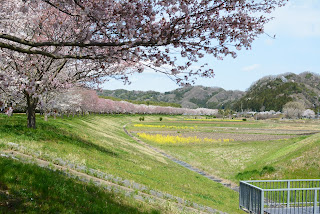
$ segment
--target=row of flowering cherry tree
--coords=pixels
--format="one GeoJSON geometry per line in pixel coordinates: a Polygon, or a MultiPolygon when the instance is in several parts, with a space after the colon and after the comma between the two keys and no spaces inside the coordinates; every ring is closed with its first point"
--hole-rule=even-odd
{"type": "Polygon", "coordinates": [[[237,53],[241,48],[250,49],[255,38],[264,32],[264,25],[272,19],[267,15],[277,7],[283,6],[287,0],[133,0],[0,0],[0,96],[11,97],[12,102],[24,101],[27,107],[28,121],[28,127],[36,129],[36,122],[35,111],[40,103],[46,103],[47,98],[64,90],[76,86],[84,86],[91,87],[108,78],[117,78],[127,81],[129,75],[135,72],[143,72],[146,67],[169,76],[179,84],[186,84],[192,82],[197,76],[206,77],[214,77],[213,68],[206,64],[206,60],[200,61],[204,56],[221,59],[227,56],[236,57],[237,53]]]}
{"type": "Polygon", "coordinates": [[[60,94],[56,94],[54,98],[45,104],[41,105],[41,109],[44,113],[46,118],[48,113],[54,116],[57,114],[61,115],[71,115],[92,113],[107,114],[156,114],[185,115],[214,115],[218,113],[218,111],[213,109],[200,108],[196,109],[179,108],[169,107],[156,106],[140,104],[134,104],[124,101],[115,101],[108,99],[99,98],[95,91],[86,89],[72,88],[60,94]]]}

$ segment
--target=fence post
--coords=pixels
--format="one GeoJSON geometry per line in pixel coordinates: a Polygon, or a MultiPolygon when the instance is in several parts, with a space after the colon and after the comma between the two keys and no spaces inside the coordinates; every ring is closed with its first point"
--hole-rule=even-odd
{"type": "Polygon", "coordinates": [[[239,192],[239,209],[241,209],[242,202],[241,204],[242,200],[241,202],[242,196],[241,198],[242,194],[241,196],[242,189],[242,187],[243,189],[242,184],[240,180],[240,184],[239,187],[240,185],[239,192]]]}
{"type": "Polygon", "coordinates": [[[261,210],[260,214],[264,214],[264,192],[265,191],[261,190],[261,206],[260,210],[261,210]]]}
{"type": "Polygon", "coordinates": [[[290,181],[287,181],[287,189],[288,187],[287,196],[287,208],[290,208],[290,181]]]}
{"type": "Polygon", "coordinates": [[[250,187],[249,190],[249,211],[252,212],[252,187],[250,187]]]}
{"type": "Polygon", "coordinates": [[[318,204],[317,199],[317,189],[315,189],[314,192],[314,203],[313,214],[317,214],[317,202],[318,204]]]}

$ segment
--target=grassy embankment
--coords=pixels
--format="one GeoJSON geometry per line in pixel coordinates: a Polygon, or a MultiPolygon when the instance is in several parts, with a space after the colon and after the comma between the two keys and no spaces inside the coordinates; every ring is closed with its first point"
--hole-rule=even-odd
{"type": "MultiPolygon", "coordinates": [[[[45,122],[39,117],[37,121],[38,129],[34,130],[26,128],[26,117],[24,115],[15,115],[9,119],[3,115],[0,116],[0,149],[5,150],[13,146],[8,146],[9,141],[20,145],[14,149],[55,163],[58,160],[77,165],[79,164],[105,173],[112,174],[116,178],[117,176],[147,186],[149,189],[161,191],[190,201],[230,213],[239,213],[241,211],[238,209],[238,197],[237,194],[221,185],[213,182],[170,161],[135,142],[124,133],[121,126],[132,121],[138,121],[139,116],[105,115],[88,116],[83,118],[64,118],[65,119],[49,120],[49,122],[45,122]]],[[[122,200],[115,202],[113,195],[70,179],[68,181],[71,184],[65,187],[62,184],[65,183],[63,176],[58,177],[56,184],[53,177],[57,176],[55,173],[43,169],[36,169],[36,166],[25,165],[1,159],[2,164],[16,165],[16,170],[10,172],[8,171],[5,174],[8,175],[9,179],[2,176],[0,178],[2,189],[7,189],[6,191],[15,198],[19,198],[25,189],[30,190],[28,194],[37,196],[37,198],[45,198],[46,191],[53,189],[58,196],[60,190],[58,186],[65,189],[63,190],[70,195],[70,198],[52,199],[52,204],[46,205],[50,212],[54,212],[55,208],[54,204],[61,204],[61,207],[80,196],[79,201],[76,201],[77,205],[66,205],[73,206],[76,211],[79,207],[84,206],[84,201],[98,200],[98,202],[87,203],[85,206],[88,207],[94,206],[92,204],[97,204],[97,210],[105,205],[100,206],[100,199],[92,197],[92,192],[82,193],[81,189],[92,188],[91,191],[97,191],[107,201],[107,204],[114,204],[115,209],[151,212],[153,209],[152,207],[144,206],[129,198],[124,204],[122,200]],[[39,180],[46,180],[46,174],[48,174],[48,184],[38,185],[39,180]],[[16,185],[14,180],[16,178],[23,183],[16,185]],[[17,175],[25,174],[24,171],[28,172],[24,178],[17,175]],[[28,180],[25,177],[36,178],[28,180]],[[42,178],[37,173],[42,173],[42,178]]],[[[157,121],[159,116],[146,116],[145,121],[157,121]]],[[[43,206],[41,200],[37,200],[39,203],[32,205],[30,209],[39,209],[37,207],[43,206]]],[[[20,199],[25,202],[21,206],[29,206],[25,198],[20,199]]],[[[158,207],[156,209],[160,212],[165,212],[164,208],[158,207]]],[[[164,120],[169,120],[173,118],[163,116],[164,120]]]]}
{"type": "Polygon", "coordinates": [[[44,169],[32,164],[24,164],[10,159],[0,158],[0,213],[122,213],[159,213],[156,209],[152,207],[127,197],[121,195],[106,191],[92,184],[85,184],[74,179],[68,178],[59,171],[53,171],[48,169],[44,169]]]}
{"type": "Polygon", "coordinates": [[[320,131],[320,122],[316,120],[280,121],[271,120],[267,121],[226,122],[226,121],[201,121],[194,123],[187,121],[167,121],[147,123],[143,123],[144,127],[134,126],[134,124],[129,127],[131,131],[143,133],[169,135],[177,134],[182,135],[203,137],[210,133],[214,137],[222,134],[226,139],[233,134],[241,135],[245,135],[250,138],[250,135],[261,135],[267,139],[272,135],[288,137],[294,137],[289,139],[257,141],[249,140],[245,142],[235,141],[229,141],[209,143],[190,143],[186,144],[160,143],[146,139],[141,139],[148,143],[158,147],[172,155],[211,174],[236,182],[240,180],[255,179],[277,179],[316,178],[320,178],[320,164],[319,160],[320,148],[320,134],[301,136],[294,135],[303,132],[315,132],[320,131]],[[190,127],[182,129],[178,126],[185,127],[190,127]]]}

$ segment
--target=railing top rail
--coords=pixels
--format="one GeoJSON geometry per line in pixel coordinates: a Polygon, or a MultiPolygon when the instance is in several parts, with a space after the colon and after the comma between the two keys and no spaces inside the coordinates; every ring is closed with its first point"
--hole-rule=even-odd
{"type": "Polygon", "coordinates": [[[270,208],[272,209],[275,208],[274,212],[271,210],[270,213],[284,213],[289,211],[297,214],[296,209],[297,207],[299,211],[307,206],[309,208],[305,210],[311,214],[320,214],[318,209],[320,197],[320,179],[290,179],[286,180],[262,180],[240,181],[240,185],[239,204],[240,208],[248,212],[253,213],[265,213],[265,210],[270,208]]]}
{"type": "Polygon", "coordinates": [[[262,191],[263,189],[254,185],[252,185],[252,184],[241,181],[239,182],[249,186],[262,191]]]}
{"type": "Polygon", "coordinates": [[[320,190],[320,187],[299,187],[301,188],[295,187],[294,188],[292,187],[286,188],[282,187],[277,189],[271,188],[273,189],[263,188],[259,187],[254,185],[254,183],[271,182],[280,182],[297,181],[319,181],[320,184],[320,179],[297,179],[293,180],[267,180],[249,181],[241,181],[239,182],[243,184],[262,191],[269,191],[267,192],[274,191],[286,191],[291,190],[289,191],[300,190],[320,190]]]}
{"type": "Polygon", "coordinates": [[[289,191],[302,190],[320,190],[320,187],[316,188],[288,188],[274,189],[262,189],[262,191],[286,191],[291,190],[289,191]]]}
{"type": "Polygon", "coordinates": [[[320,181],[320,179],[289,179],[287,180],[254,180],[242,181],[240,182],[247,183],[251,183],[255,182],[253,183],[266,182],[281,182],[296,181],[320,181]]]}

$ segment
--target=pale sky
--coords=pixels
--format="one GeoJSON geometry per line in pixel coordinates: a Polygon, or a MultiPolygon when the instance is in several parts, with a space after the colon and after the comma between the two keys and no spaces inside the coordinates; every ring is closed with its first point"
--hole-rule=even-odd
{"type": "MultiPolygon", "coordinates": [[[[275,18],[265,26],[265,32],[271,35],[276,35],[275,40],[266,35],[262,35],[253,42],[251,50],[242,50],[237,53],[238,57],[234,59],[230,57],[226,58],[222,61],[218,60],[211,56],[206,56],[205,60],[209,62],[210,67],[214,69],[215,77],[210,79],[198,79],[195,84],[212,87],[221,87],[227,90],[247,90],[253,82],[267,75],[275,75],[290,72],[298,74],[307,71],[320,74],[320,0],[290,0],[285,7],[279,8],[271,14],[275,18]]],[[[105,83],[101,88],[112,90],[116,89],[139,90],[144,91],[151,90],[162,92],[174,90],[179,87],[171,80],[167,76],[147,71],[141,74],[130,75],[131,85],[123,85],[122,81],[112,80],[105,83]]]]}

